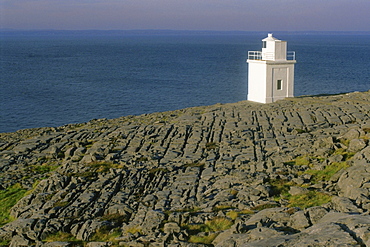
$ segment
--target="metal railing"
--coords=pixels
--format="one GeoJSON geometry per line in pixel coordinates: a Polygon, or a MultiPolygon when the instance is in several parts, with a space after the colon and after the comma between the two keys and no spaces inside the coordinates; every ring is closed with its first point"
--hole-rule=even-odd
{"type": "MultiPolygon", "coordinates": [[[[248,59],[251,60],[262,60],[263,56],[264,58],[264,60],[275,60],[275,57],[273,52],[269,52],[265,53],[262,55],[262,51],[248,51],[248,59]]],[[[287,54],[286,59],[289,60],[295,60],[295,51],[288,51],[287,54]]]]}
{"type": "Polygon", "coordinates": [[[262,60],[262,52],[260,51],[248,51],[248,59],[251,60],[262,60]]]}
{"type": "Polygon", "coordinates": [[[287,60],[295,60],[295,51],[288,51],[287,54],[287,60]]]}

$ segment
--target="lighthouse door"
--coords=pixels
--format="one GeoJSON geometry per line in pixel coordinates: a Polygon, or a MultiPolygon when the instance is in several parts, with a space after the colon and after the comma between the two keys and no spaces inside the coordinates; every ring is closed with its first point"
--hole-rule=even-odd
{"type": "Polygon", "coordinates": [[[275,101],[279,99],[282,99],[288,96],[288,69],[287,67],[284,67],[280,68],[273,68],[272,85],[271,91],[272,96],[272,100],[275,101]]]}

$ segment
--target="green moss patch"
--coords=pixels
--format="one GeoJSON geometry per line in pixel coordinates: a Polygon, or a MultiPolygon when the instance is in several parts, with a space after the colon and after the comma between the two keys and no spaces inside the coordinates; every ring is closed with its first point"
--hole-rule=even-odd
{"type": "Polygon", "coordinates": [[[12,219],[10,215],[10,210],[25,194],[27,190],[22,188],[20,184],[16,184],[4,190],[0,190],[0,226],[2,226],[12,221],[12,219]]]}
{"type": "Polygon", "coordinates": [[[328,195],[324,193],[315,191],[310,191],[307,193],[298,195],[290,196],[289,201],[289,207],[309,208],[310,207],[319,206],[323,204],[327,203],[331,201],[331,196],[328,195]]]}
{"type": "Polygon", "coordinates": [[[72,234],[60,231],[57,232],[49,235],[42,241],[47,242],[55,242],[59,241],[64,242],[69,242],[73,244],[73,246],[80,245],[84,244],[83,243],[83,241],[77,240],[72,234]]]}
{"type": "Polygon", "coordinates": [[[210,245],[213,241],[218,235],[218,233],[213,233],[202,236],[194,235],[193,235],[189,238],[188,242],[193,243],[205,244],[210,245]]]}
{"type": "Polygon", "coordinates": [[[259,211],[270,208],[274,208],[280,206],[277,204],[271,203],[267,203],[265,204],[258,205],[256,206],[251,208],[251,210],[259,211]]]}
{"type": "Polygon", "coordinates": [[[208,220],[203,224],[189,224],[182,227],[189,231],[190,236],[188,241],[192,243],[194,243],[211,244],[213,240],[217,237],[219,231],[223,231],[228,229],[234,224],[233,221],[225,217],[215,217],[214,219],[208,220]]]}
{"type": "Polygon", "coordinates": [[[206,147],[205,145],[206,150],[213,150],[218,148],[219,147],[217,143],[213,142],[210,142],[206,143],[206,147]]]}
{"type": "Polygon", "coordinates": [[[118,237],[121,236],[121,232],[120,228],[108,229],[110,228],[103,227],[99,229],[98,229],[93,236],[92,235],[91,241],[100,242],[111,242],[111,244],[116,244],[118,247],[118,241],[114,240],[118,237]]]}
{"type": "Polygon", "coordinates": [[[271,196],[288,195],[288,192],[291,186],[295,186],[296,185],[294,182],[286,180],[287,179],[272,179],[268,181],[271,186],[271,193],[270,191],[271,196]]]}
{"type": "Polygon", "coordinates": [[[349,167],[350,166],[346,163],[348,162],[335,162],[327,166],[322,170],[308,170],[303,173],[310,174],[313,176],[312,182],[322,181],[329,181],[332,176],[341,170],[349,167]]]}

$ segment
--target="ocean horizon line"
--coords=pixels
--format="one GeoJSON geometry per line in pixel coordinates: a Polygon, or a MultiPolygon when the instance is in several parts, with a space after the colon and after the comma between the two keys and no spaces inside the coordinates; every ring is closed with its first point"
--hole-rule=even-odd
{"type": "Polygon", "coordinates": [[[324,35],[370,35],[370,31],[317,31],[313,30],[299,31],[270,30],[254,31],[232,30],[190,30],[182,29],[184,30],[168,29],[22,29],[4,28],[0,28],[0,33],[7,34],[17,33],[44,34],[48,33],[59,34],[91,34],[89,35],[98,34],[126,34],[149,35],[181,35],[185,34],[196,35],[210,35],[214,34],[225,35],[232,35],[255,34],[260,34],[264,35],[267,33],[271,33],[289,35],[289,34],[310,35],[310,34],[317,35],[317,34],[324,35]]]}

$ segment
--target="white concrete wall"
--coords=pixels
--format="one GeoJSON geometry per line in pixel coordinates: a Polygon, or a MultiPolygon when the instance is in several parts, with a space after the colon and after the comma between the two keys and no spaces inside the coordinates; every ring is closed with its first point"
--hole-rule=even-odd
{"type": "Polygon", "coordinates": [[[285,41],[276,40],[274,41],[266,41],[266,48],[262,48],[262,60],[286,60],[287,48],[287,42],[285,41]]]}
{"type": "Polygon", "coordinates": [[[288,78],[289,68],[287,67],[279,67],[277,68],[273,68],[272,71],[272,88],[271,86],[272,94],[272,101],[274,101],[288,97],[289,77],[288,78]],[[281,90],[278,90],[277,87],[277,81],[280,80],[281,80],[282,84],[281,90]]]}
{"type": "Polygon", "coordinates": [[[278,41],[277,43],[276,41],[275,48],[275,60],[286,60],[287,48],[287,42],[285,41],[278,41]]]}
{"type": "Polygon", "coordinates": [[[267,103],[265,102],[266,98],[266,65],[264,61],[254,60],[248,60],[248,94],[247,98],[248,100],[262,103],[267,103]]]}
{"type": "Polygon", "coordinates": [[[248,60],[248,93],[247,100],[263,103],[271,103],[284,98],[289,97],[294,97],[294,65],[295,61],[291,60],[287,61],[274,61],[248,60]],[[282,80],[282,89],[280,90],[277,89],[277,80],[282,80]]]}
{"type": "Polygon", "coordinates": [[[294,97],[294,61],[285,61],[280,63],[276,62],[267,62],[266,67],[267,65],[267,70],[266,85],[267,85],[266,102],[269,103],[274,102],[278,100],[283,99],[287,97],[294,97]],[[277,80],[282,80],[282,89],[280,90],[277,89],[277,80]]]}
{"type": "Polygon", "coordinates": [[[276,41],[266,41],[266,48],[262,48],[262,60],[270,60],[272,59],[271,55],[273,56],[274,52],[275,54],[275,49],[276,41]]]}

